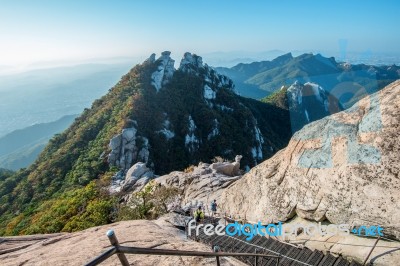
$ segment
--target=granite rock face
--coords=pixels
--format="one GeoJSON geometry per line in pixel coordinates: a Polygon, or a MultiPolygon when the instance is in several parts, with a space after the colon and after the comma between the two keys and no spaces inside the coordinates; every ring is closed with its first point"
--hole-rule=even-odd
{"type": "Polygon", "coordinates": [[[337,224],[346,223],[354,226],[369,225],[381,225],[384,229],[384,234],[400,239],[400,168],[399,164],[400,154],[400,81],[396,81],[377,93],[364,98],[351,108],[307,125],[293,136],[287,148],[283,149],[270,159],[255,167],[247,174],[224,191],[221,200],[226,211],[233,215],[246,215],[248,220],[270,222],[286,221],[295,216],[316,221],[325,221],[337,224]]]}
{"type": "MultiPolygon", "coordinates": [[[[162,87],[163,85],[167,84],[172,77],[175,70],[174,65],[175,61],[170,57],[171,52],[169,51],[164,51],[158,59],[157,58],[158,63],[158,67],[156,71],[151,75],[152,82],[151,83],[156,89],[158,92],[162,87]]],[[[155,54],[152,54],[148,60],[151,62],[155,62],[155,54]]]]}
{"type": "Polygon", "coordinates": [[[141,136],[137,136],[137,123],[134,121],[132,121],[133,127],[123,129],[120,134],[116,135],[111,139],[109,144],[110,152],[108,156],[108,163],[113,166],[120,168],[122,172],[126,172],[135,162],[140,161],[147,163],[149,158],[149,142],[147,138],[141,136]],[[136,142],[138,139],[143,144],[139,148],[136,142]]]}
{"type": "Polygon", "coordinates": [[[123,169],[128,169],[132,163],[136,158],[137,149],[136,144],[136,133],[137,131],[135,127],[123,129],[121,133],[113,137],[110,141],[109,146],[111,151],[108,157],[108,162],[111,164],[123,169]]]}

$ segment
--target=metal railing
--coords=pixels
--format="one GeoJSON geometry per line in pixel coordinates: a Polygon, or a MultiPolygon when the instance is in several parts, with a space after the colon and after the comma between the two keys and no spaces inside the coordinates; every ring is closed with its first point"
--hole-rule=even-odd
{"type": "Polygon", "coordinates": [[[179,250],[161,249],[144,248],[120,246],[115,234],[113,230],[109,230],[106,234],[110,241],[110,242],[113,247],[109,249],[100,255],[84,265],[87,266],[94,266],[99,264],[106,260],[115,254],[117,254],[118,258],[123,266],[128,266],[130,265],[125,255],[126,254],[166,255],[169,256],[188,256],[211,257],[215,257],[217,265],[220,266],[220,257],[230,257],[251,256],[255,258],[260,257],[267,257],[276,260],[276,265],[279,265],[280,256],[269,255],[258,253],[242,253],[220,252],[219,249],[214,247],[214,252],[192,251],[179,250]]]}

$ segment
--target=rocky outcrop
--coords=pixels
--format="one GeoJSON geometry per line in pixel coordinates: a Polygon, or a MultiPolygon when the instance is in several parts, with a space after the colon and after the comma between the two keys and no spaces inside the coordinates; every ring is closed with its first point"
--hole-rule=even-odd
{"type": "Polygon", "coordinates": [[[186,52],[181,60],[179,69],[185,71],[189,70],[191,68],[202,68],[203,66],[203,64],[202,57],[186,52]]]}
{"type": "Polygon", "coordinates": [[[216,95],[216,91],[212,88],[228,88],[235,92],[233,81],[226,76],[218,74],[217,72],[206,64],[203,64],[202,57],[197,55],[186,52],[181,60],[179,70],[186,72],[190,72],[199,75],[202,73],[205,82],[204,91],[204,98],[207,100],[215,99],[216,95]]]}
{"type": "Polygon", "coordinates": [[[154,63],[156,60],[156,54],[154,53],[152,53],[149,58],[144,61],[145,62],[150,63],[154,63]]]}
{"type": "Polygon", "coordinates": [[[186,146],[191,154],[199,148],[200,141],[195,135],[197,127],[192,117],[193,116],[189,116],[188,121],[188,131],[186,135],[185,136],[185,148],[186,146]]]}
{"type": "Polygon", "coordinates": [[[304,125],[340,111],[343,109],[337,98],[317,84],[310,82],[303,84],[297,81],[287,89],[288,107],[290,111],[292,128],[293,132],[301,129],[304,125]]]}
{"type": "MultiPolygon", "coordinates": [[[[243,164],[253,166],[276,151],[275,143],[285,139],[280,146],[287,141],[290,134],[288,123],[283,121],[284,126],[270,126],[270,119],[276,124],[282,124],[276,121],[286,120],[288,112],[266,105],[253,106],[251,102],[237,97],[233,82],[227,77],[219,74],[205,63],[200,56],[186,52],[181,61],[179,69],[175,72],[170,51],[164,51],[157,60],[154,53],[141,65],[152,70],[158,69],[151,74],[150,82],[157,89],[157,93],[140,103],[144,109],[148,108],[147,112],[135,111],[129,119],[126,128],[122,132],[111,139],[109,145],[111,151],[108,156],[108,163],[121,169],[114,179],[123,180],[127,170],[136,162],[144,162],[156,172],[164,174],[175,169],[166,162],[160,162],[160,158],[166,156],[175,158],[185,153],[189,153],[188,159],[177,158],[177,161],[185,161],[186,165],[218,155],[227,158],[231,158],[237,153],[243,154],[243,164]],[[202,112],[194,112],[189,108],[185,107],[189,102],[200,108],[202,112]],[[177,77],[193,78],[194,83],[188,84],[184,82],[180,83],[177,77]],[[224,146],[218,144],[232,137],[238,139],[241,145],[229,140],[224,146]],[[143,119],[144,115],[151,112],[155,120],[143,119]],[[261,114],[268,111],[279,115],[267,117],[261,114]],[[279,133],[281,127],[285,127],[285,134],[279,133]],[[176,107],[184,108],[184,115],[176,107]],[[181,123],[181,119],[187,120],[187,124],[181,123]],[[171,95],[180,99],[169,98],[171,95]],[[158,101],[154,106],[150,103],[158,101]],[[185,100],[180,103],[181,97],[185,100]],[[147,123],[153,123],[150,127],[147,123]]],[[[185,167],[184,163],[179,163],[179,168],[185,167]]],[[[225,173],[230,176],[237,173],[225,173]]]]}
{"type": "MultiPolygon", "coordinates": [[[[111,150],[108,157],[109,165],[118,167],[120,171],[113,179],[123,180],[127,170],[137,162],[145,162],[156,174],[165,174],[177,169],[181,169],[191,164],[217,156],[232,158],[237,154],[243,154],[242,164],[250,167],[255,165],[264,159],[273,155],[275,151],[286,145],[291,134],[288,119],[289,112],[273,106],[241,98],[235,95],[235,88],[233,82],[227,77],[219,74],[212,68],[205,64],[200,56],[190,53],[185,53],[180,63],[178,70],[174,70],[170,52],[166,51],[158,58],[153,54],[139,67],[143,68],[140,73],[148,73],[141,82],[149,81],[157,90],[150,89],[151,92],[135,96],[137,103],[132,110],[132,114],[127,117],[128,122],[122,132],[111,139],[109,146],[111,150]]],[[[237,173],[226,173],[231,176],[237,173]]]]}
{"type": "Polygon", "coordinates": [[[136,145],[136,133],[137,131],[135,127],[130,128],[122,129],[122,133],[115,136],[110,140],[109,146],[111,150],[110,155],[109,153],[108,160],[109,164],[114,165],[123,169],[129,168],[131,164],[136,158],[136,154],[137,150],[136,145]]]}
{"type": "Polygon", "coordinates": [[[325,221],[337,224],[345,223],[355,226],[368,225],[379,225],[384,228],[384,235],[400,239],[400,193],[400,169],[399,165],[400,153],[400,81],[396,81],[379,92],[363,99],[350,109],[333,115],[309,124],[293,136],[287,148],[279,152],[273,157],[254,168],[242,178],[224,191],[221,200],[227,213],[246,215],[249,220],[271,222],[285,221],[295,216],[316,221],[325,221]]]}
{"type": "MultiPolygon", "coordinates": [[[[34,265],[47,265],[51,266],[64,265],[83,265],[110,248],[110,243],[105,233],[110,229],[113,229],[121,245],[126,246],[146,248],[200,251],[212,251],[211,247],[186,239],[184,232],[177,229],[170,224],[168,217],[162,217],[155,221],[146,221],[142,220],[118,222],[113,224],[91,228],[80,232],[72,233],[0,238],[0,260],[2,266],[21,265],[29,266],[34,265]]],[[[178,256],[131,255],[127,254],[126,257],[131,265],[216,265],[215,258],[210,258],[178,256]]],[[[245,265],[242,263],[232,258],[220,257],[221,265],[245,265]]],[[[100,264],[102,265],[121,265],[116,254],[100,264]]]]}
{"type": "Polygon", "coordinates": [[[111,150],[108,156],[108,163],[121,169],[123,172],[130,168],[134,162],[141,161],[147,163],[149,158],[149,143],[147,138],[139,136],[137,136],[137,123],[134,121],[132,121],[133,127],[123,129],[121,133],[113,137],[110,141],[109,146],[111,150]],[[138,139],[141,141],[142,144],[140,148],[135,144],[138,139]]]}
{"type": "MultiPolygon", "coordinates": [[[[183,196],[181,199],[180,205],[186,210],[199,205],[207,207],[211,204],[211,201],[216,199],[218,203],[223,190],[242,176],[231,176],[220,173],[215,169],[211,168],[211,164],[199,163],[199,166],[193,168],[191,172],[182,172],[176,171],[166,175],[156,178],[155,181],[160,184],[166,186],[179,188],[179,189],[183,190],[183,196]]],[[[238,164],[233,163],[237,166],[238,164]]]]}

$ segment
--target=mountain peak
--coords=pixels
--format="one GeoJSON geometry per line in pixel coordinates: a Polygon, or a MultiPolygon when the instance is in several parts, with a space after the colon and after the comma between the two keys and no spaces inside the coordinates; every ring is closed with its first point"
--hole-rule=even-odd
{"type": "Polygon", "coordinates": [[[199,56],[195,54],[189,53],[191,52],[186,52],[183,57],[181,61],[179,69],[184,71],[195,68],[200,68],[204,67],[203,64],[202,57],[199,56]]]}
{"type": "Polygon", "coordinates": [[[283,63],[288,61],[294,58],[293,57],[293,56],[291,52],[290,52],[288,53],[287,53],[277,57],[278,58],[273,59],[272,62],[279,63],[283,63]]]}
{"type": "Polygon", "coordinates": [[[154,63],[156,60],[156,54],[154,53],[152,53],[149,58],[144,61],[145,62],[154,63]]]}

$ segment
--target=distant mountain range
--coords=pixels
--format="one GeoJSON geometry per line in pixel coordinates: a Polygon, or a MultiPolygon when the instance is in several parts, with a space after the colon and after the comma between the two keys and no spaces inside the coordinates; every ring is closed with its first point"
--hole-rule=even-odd
{"type": "MultiPolygon", "coordinates": [[[[305,54],[294,57],[289,53],[278,57],[271,61],[256,62],[245,64],[242,63],[230,68],[218,67],[215,69],[220,73],[229,76],[234,82],[238,91],[242,96],[259,99],[264,97],[279,89],[283,86],[289,86],[296,81],[303,83],[309,82],[313,82],[317,83],[327,91],[331,91],[342,84],[349,82],[355,82],[365,87],[366,93],[370,94],[382,88],[400,77],[400,67],[395,65],[389,66],[376,66],[361,64],[353,64],[338,62],[333,57],[327,58],[319,54],[305,54]]],[[[345,107],[348,103],[348,99],[341,98],[342,94],[336,96],[345,107]]],[[[366,95],[364,94],[350,100],[352,104],[366,95]]]]}
{"type": "Polygon", "coordinates": [[[17,170],[28,166],[35,161],[37,157],[47,144],[50,139],[56,134],[60,133],[72,124],[77,115],[68,115],[70,116],[65,116],[54,122],[37,124],[26,128],[14,131],[0,138],[0,167],[13,170],[17,170]]]}
{"type": "Polygon", "coordinates": [[[120,77],[130,69],[131,65],[125,64],[90,64],[35,70],[22,73],[4,76],[0,76],[0,137],[17,129],[25,128],[34,124],[52,122],[64,116],[81,113],[83,109],[89,107],[93,101],[103,95],[118,81],[120,77]]]}

